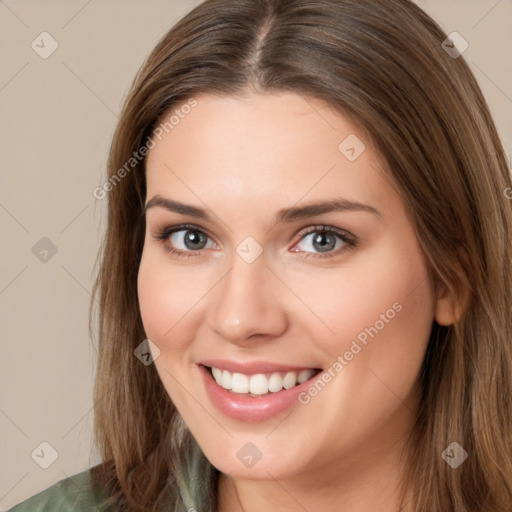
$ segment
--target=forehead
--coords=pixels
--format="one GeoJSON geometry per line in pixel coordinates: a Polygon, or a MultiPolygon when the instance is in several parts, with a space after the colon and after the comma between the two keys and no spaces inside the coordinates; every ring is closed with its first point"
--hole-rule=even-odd
{"type": "Polygon", "coordinates": [[[154,158],[165,152],[165,145],[184,146],[189,150],[195,147],[196,151],[192,156],[197,159],[204,155],[215,156],[219,159],[226,157],[234,164],[239,157],[243,160],[249,154],[253,157],[251,162],[255,164],[261,160],[294,160],[308,154],[318,154],[319,149],[325,156],[337,153],[337,138],[353,133],[357,130],[350,122],[328,105],[317,99],[286,92],[255,94],[239,97],[204,94],[195,98],[196,106],[185,111],[184,107],[177,106],[164,116],[161,125],[173,117],[174,125],[168,126],[162,138],[166,139],[166,144],[160,144],[151,153],[154,158]]]}
{"type": "Polygon", "coordinates": [[[154,138],[156,145],[149,153],[146,161],[148,197],[154,194],[185,197],[196,204],[200,198],[217,202],[241,201],[246,206],[258,206],[275,204],[276,208],[303,200],[325,199],[341,195],[346,199],[382,204],[393,199],[382,170],[382,162],[365,133],[355,124],[328,105],[317,99],[288,92],[253,94],[244,97],[222,96],[204,94],[195,97],[196,106],[181,110],[178,105],[162,118],[165,123],[174,113],[174,124],[168,125],[159,138],[154,138]]]}

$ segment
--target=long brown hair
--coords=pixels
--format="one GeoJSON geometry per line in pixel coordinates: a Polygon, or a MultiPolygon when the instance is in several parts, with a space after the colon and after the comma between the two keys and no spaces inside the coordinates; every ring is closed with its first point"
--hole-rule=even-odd
{"type": "Polygon", "coordinates": [[[407,486],[414,491],[414,511],[510,512],[512,497],[512,203],[506,192],[512,185],[506,158],[484,97],[464,58],[447,54],[441,43],[448,37],[433,20],[410,0],[206,0],[181,19],[159,42],[138,73],[123,106],[108,159],[108,223],[99,258],[100,265],[91,304],[91,325],[95,303],[99,309],[99,356],[95,390],[95,441],[104,462],[94,470],[95,479],[107,484],[118,510],[157,511],[170,501],[176,510],[215,511],[218,473],[200,451],[162,385],[154,365],[145,366],[134,355],[134,350],[145,338],[137,298],[137,274],[144,241],[145,159],[125,165],[144,145],[163,116],[201,93],[241,95],[251,92],[289,91],[322,100],[361,125],[376,145],[405,204],[427,260],[433,284],[445,286],[458,297],[466,297],[460,320],[445,328],[434,322],[422,372],[423,392],[411,444],[407,486]],[[455,470],[440,455],[454,441],[468,453],[468,459],[455,470]]]}

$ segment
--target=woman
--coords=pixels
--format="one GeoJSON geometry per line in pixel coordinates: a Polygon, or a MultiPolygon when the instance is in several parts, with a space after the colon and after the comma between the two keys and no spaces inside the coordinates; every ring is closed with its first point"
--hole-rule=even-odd
{"type": "Polygon", "coordinates": [[[504,153],[481,91],[455,45],[426,14],[408,0],[206,0],[184,18],[160,41],[140,71],[127,98],[111,148],[107,181],[94,194],[108,197],[108,223],[95,290],[100,309],[99,362],[95,393],[95,434],[104,463],[56,485],[11,510],[164,510],[210,512],[279,510],[410,511],[510,511],[512,499],[512,249],[511,180],[504,153]]]}

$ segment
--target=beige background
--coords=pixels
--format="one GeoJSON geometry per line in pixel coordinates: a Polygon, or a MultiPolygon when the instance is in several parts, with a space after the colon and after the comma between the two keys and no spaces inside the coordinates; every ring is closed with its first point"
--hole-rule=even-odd
{"type": "MultiPolygon", "coordinates": [[[[137,0],[25,1],[0,0],[1,65],[0,70],[1,157],[0,224],[3,253],[0,277],[1,346],[0,381],[0,511],[60,480],[100,462],[91,447],[92,399],[95,353],[88,335],[87,318],[94,263],[103,226],[105,202],[93,199],[92,190],[102,182],[107,152],[122,100],[140,64],[166,30],[198,0],[137,0]],[[45,30],[58,42],[58,49],[45,60],[32,49],[31,44],[45,30]],[[42,237],[48,238],[58,252],[34,255],[33,246],[49,249],[42,237]],[[46,470],[36,463],[50,462],[51,450],[40,443],[48,442],[59,455],[46,470]]],[[[418,4],[433,16],[447,32],[458,31],[470,44],[464,55],[474,71],[491,108],[509,158],[512,145],[512,3],[508,0],[418,0],[418,4]]]]}

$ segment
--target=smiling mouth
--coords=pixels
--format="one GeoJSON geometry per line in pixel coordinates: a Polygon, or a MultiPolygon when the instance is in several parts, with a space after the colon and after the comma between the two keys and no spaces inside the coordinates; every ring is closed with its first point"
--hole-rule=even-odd
{"type": "Polygon", "coordinates": [[[301,384],[313,378],[323,370],[316,368],[310,368],[299,371],[260,373],[250,375],[242,373],[231,372],[227,370],[214,367],[205,367],[217,384],[224,389],[234,394],[258,397],[268,395],[292,388],[301,384]]]}

